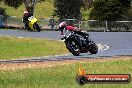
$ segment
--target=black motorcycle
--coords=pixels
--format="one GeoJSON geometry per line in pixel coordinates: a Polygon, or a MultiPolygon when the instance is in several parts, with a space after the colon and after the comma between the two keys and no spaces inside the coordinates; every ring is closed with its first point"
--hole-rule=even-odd
{"type": "Polygon", "coordinates": [[[64,35],[63,39],[66,45],[66,47],[73,55],[78,56],[79,56],[80,53],[85,53],[90,52],[92,54],[96,54],[98,51],[98,46],[89,38],[89,34],[87,32],[83,31],[67,31],[64,35]],[[80,35],[80,32],[84,34],[85,35],[85,39],[84,37],[80,35]]]}

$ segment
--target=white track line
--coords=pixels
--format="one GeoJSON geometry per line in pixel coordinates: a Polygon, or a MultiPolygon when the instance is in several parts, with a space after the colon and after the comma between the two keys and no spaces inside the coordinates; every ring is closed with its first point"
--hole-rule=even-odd
{"type": "MultiPolygon", "coordinates": [[[[109,46],[107,45],[97,44],[97,45],[99,49],[99,51],[104,51],[109,49],[109,46]]],[[[53,56],[57,57],[62,56],[66,56],[71,55],[71,53],[70,54],[66,54],[56,55],[53,56]]]]}
{"type": "MultiPolygon", "coordinates": [[[[109,49],[109,46],[107,45],[97,44],[97,45],[99,49],[99,51],[104,51],[109,49]]],[[[58,41],[64,42],[64,40],[60,40],[58,41]]]]}
{"type": "Polygon", "coordinates": [[[25,38],[23,37],[17,37],[20,38],[25,38]]]}
{"type": "Polygon", "coordinates": [[[98,48],[98,51],[100,51],[105,47],[101,44],[97,44],[98,48]]]}
{"type": "Polygon", "coordinates": [[[100,51],[104,51],[109,49],[109,46],[107,45],[103,45],[105,48],[102,50],[100,51]]]}

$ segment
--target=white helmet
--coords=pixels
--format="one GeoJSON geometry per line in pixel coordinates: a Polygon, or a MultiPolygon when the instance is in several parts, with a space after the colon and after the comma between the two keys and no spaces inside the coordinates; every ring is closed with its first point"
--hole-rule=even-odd
{"type": "Polygon", "coordinates": [[[24,11],[24,14],[29,13],[28,11],[24,11]]]}
{"type": "Polygon", "coordinates": [[[59,25],[59,27],[67,26],[66,22],[61,22],[59,25]]]}

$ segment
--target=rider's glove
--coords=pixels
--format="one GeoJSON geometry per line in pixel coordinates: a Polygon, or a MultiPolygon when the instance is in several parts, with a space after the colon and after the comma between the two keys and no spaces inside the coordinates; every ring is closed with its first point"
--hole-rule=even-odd
{"type": "Polygon", "coordinates": [[[62,40],[66,39],[65,38],[65,35],[62,35],[61,41],[62,40]]]}

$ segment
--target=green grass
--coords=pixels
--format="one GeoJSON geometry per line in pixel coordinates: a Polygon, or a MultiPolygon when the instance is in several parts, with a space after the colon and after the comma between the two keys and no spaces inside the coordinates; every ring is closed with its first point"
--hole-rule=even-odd
{"type": "MultiPolygon", "coordinates": [[[[74,64],[66,65],[52,67],[50,68],[28,69],[18,70],[1,70],[0,73],[0,88],[81,88],[79,87],[84,88],[132,88],[132,83],[128,84],[86,84],[82,86],[81,86],[75,82],[77,81],[75,80],[79,65],[79,63],[74,64]]],[[[113,61],[95,62],[84,62],[83,65],[84,69],[85,69],[87,74],[124,74],[128,74],[132,75],[132,64],[131,66],[132,60],[111,60],[113,61]]]]}
{"type": "Polygon", "coordinates": [[[62,42],[57,41],[53,40],[44,39],[40,39],[24,38],[20,38],[22,39],[15,37],[0,37],[0,60],[15,59],[25,58],[34,57],[39,57],[44,56],[55,55],[67,53],[67,49],[65,48],[65,44],[62,42]]]}
{"type": "MultiPolygon", "coordinates": [[[[42,18],[49,18],[52,14],[53,16],[53,12],[54,8],[52,4],[53,3],[51,3],[47,0],[45,0],[45,1],[41,3],[37,3],[36,6],[34,13],[34,16],[38,18],[44,17],[42,18]]],[[[24,5],[22,5],[16,9],[15,9],[11,7],[9,7],[5,5],[2,3],[0,3],[0,7],[2,7],[6,8],[7,14],[11,16],[16,16],[20,18],[22,18],[23,13],[25,9],[24,5]]]]}

